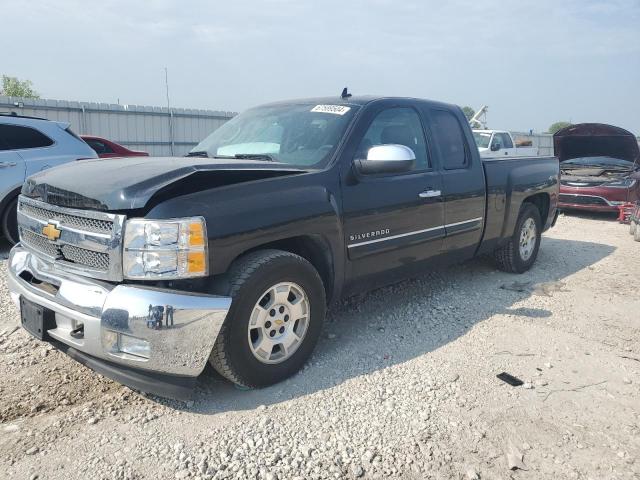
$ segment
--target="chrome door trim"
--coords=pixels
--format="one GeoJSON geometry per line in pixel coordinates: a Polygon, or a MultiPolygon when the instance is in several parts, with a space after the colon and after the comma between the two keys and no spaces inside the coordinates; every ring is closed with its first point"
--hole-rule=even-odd
{"type": "Polygon", "coordinates": [[[410,236],[446,228],[451,227],[459,226],[465,224],[469,224],[479,222],[483,220],[483,217],[478,217],[460,222],[451,223],[425,229],[418,230],[390,236],[352,244],[350,244],[346,247],[351,248],[372,244],[386,241],[404,237],[410,236]]]}
{"type": "Polygon", "coordinates": [[[441,195],[441,190],[427,190],[425,191],[420,193],[417,195],[421,198],[429,198],[440,197],[441,195]]]}

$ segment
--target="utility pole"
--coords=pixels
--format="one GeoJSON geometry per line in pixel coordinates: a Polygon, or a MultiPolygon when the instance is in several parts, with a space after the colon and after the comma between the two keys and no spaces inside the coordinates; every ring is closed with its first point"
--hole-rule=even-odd
{"type": "Polygon", "coordinates": [[[165,67],[165,78],[166,96],[168,112],[169,128],[170,150],[172,157],[174,154],[174,147],[173,124],[173,113],[170,106],[169,86],[168,79],[168,69],[169,68],[165,67]]]}

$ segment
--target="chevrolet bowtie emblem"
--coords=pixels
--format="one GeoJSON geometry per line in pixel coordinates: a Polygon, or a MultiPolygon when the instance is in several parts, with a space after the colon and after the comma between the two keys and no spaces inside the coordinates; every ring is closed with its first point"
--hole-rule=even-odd
{"type": "Polygon", "coordinates": [[[56,225],[49,223],[42,229],[42,234],[47,237],[50,241],[54,241],[61,237],[61,232],[56,226],[56,225]]]}

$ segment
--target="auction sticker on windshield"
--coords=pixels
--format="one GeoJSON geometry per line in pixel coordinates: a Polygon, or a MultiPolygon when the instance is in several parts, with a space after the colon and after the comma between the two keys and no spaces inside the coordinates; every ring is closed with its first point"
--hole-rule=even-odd
{"type": "Polygon", "coordinates": [[[351,108],[346,106],[340,105],[317,105],[310,111],[312,112],[329,113],[339,115],[343,115],[347,113],[351,108]]]}

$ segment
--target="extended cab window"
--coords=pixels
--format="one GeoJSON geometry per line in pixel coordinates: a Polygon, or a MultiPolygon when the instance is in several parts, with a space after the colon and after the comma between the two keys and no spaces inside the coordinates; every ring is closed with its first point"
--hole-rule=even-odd
{"type": "Polygon", "coordinates": [[[467,152],[465,145],[464,135],[461,127],[456,117],[450,112],[443,110],[431,110],[431,116],[432,130],[434,142],[440,154],[444,169],[455,169],[466,168],[469,164],[467,152]]]}
{"type": "Polygon", "coordinates": [[[54,142],[49,138],[40,132],[32,128],[14,125],[0,124],[0,148],[12,150],[38,148],[51,146],[54,142]]]}
{"type": "Polygon", "coordinates": [[[395,107],[380,112],[371,123],[358,148],[356,158],[365,158],[369,149],[374,146],[389,144],[396,144],[403,145],[413,150],[416,160],[413,170],[423,170],[429,168],[430,164],[428,160],[424,134],[420,119],[416,111],[411,108],[395,107]]]}

